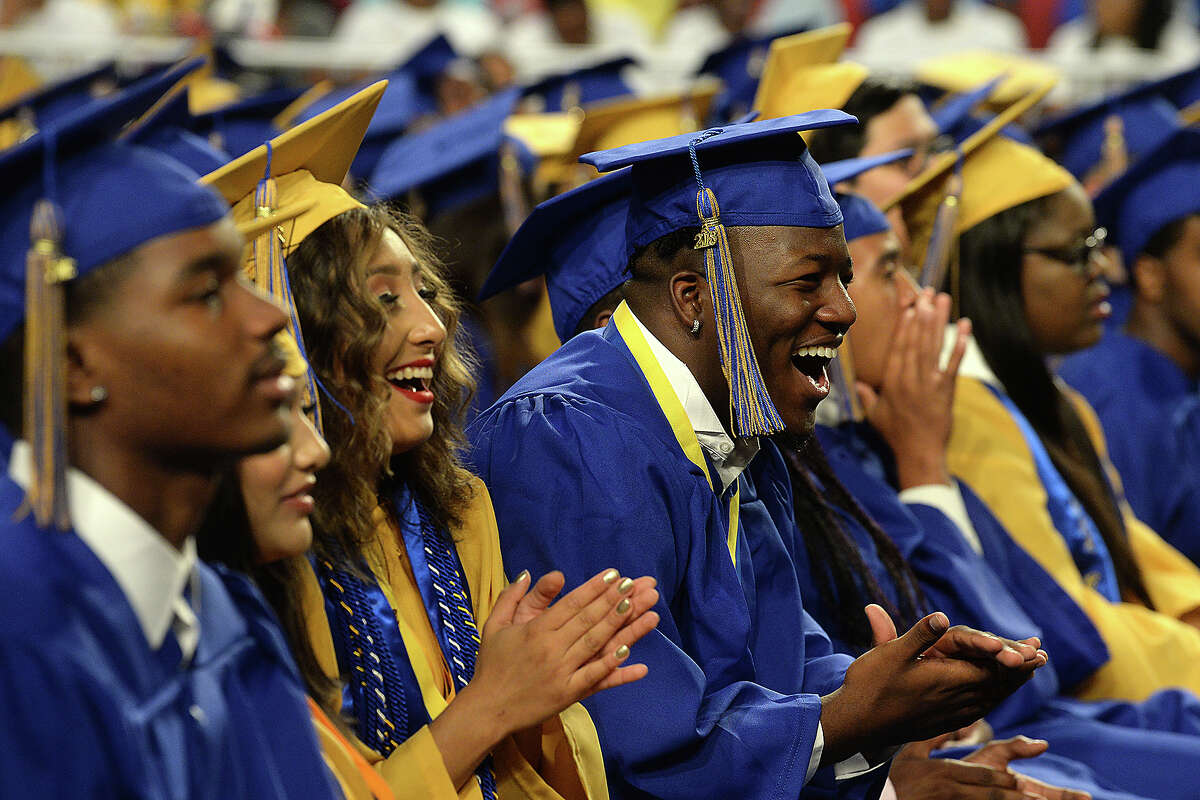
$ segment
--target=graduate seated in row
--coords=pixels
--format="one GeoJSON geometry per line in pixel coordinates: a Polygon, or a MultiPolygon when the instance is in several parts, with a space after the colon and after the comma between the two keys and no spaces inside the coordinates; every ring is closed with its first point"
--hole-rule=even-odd
{"type": "Polygon", "coordinates": [[[1076,180],[1035,149],[995,136],[963,158],[961,193],[952,222],[934,236],[927,229],[945,195],[943,179],[955,160],[951,157],[916,180],[901,203],[914,241],[947,241],[953,257],[948,278],[960,313],[971,319],[975,331],[957,380],[949,458],[950,471],[979,495],[1018,544],[1032,556],[1089,617],[1109,651],[1109,661],[1075,689],[1079,697],[1140,700],[1167,686],[1200,691],[1200,570],[1135,517],[1124,500],[1119,479],[1106,458],[1103,435],[1091,409],[1081,397],[1053,377],[1045,359],[1082,350],[1099,341],[1108,308],[1098,255],[1104,235],[1096,229],[1091,203],[1076,180]]]}
{"type": "Polygon", "coordinates": [[[1200,247],[1200,199],[1195,190],[1200,177],[1200,135],[1187,128],[1164,141],[1095,199],[1097,220],[1108,229],[1108,240],[1119,245],[1130,279],[1133,299],[1125,329],[1106,331],[1099,344],[1065,359],[1059,374],[1093,406],[1102,424],[1112,462],[1120,474],[1125,494],[1135,514],[1196,563],[1200,561],[1200,415],[1197,381],[1200,374],[1200,298],[1196,285],[1200,247]]]}
{"type": "MultiPolygon", "coordinates": [[[[555,602],[565,579],[548,569],[536,583],[526,570],[508,584],[487,489],[458,462],[461,417],[472,384],[455,336],[459,311],[424,229],[411,219],[360,203],[339,187],[383,88],[377,84],[204,178],[233,202],[235,219],[261,230],[246,259],[255,276],[291,310],[291,323],[314,371],[305,391],[332,452],[312,489],[312,549],[306,559],[297,541],[280,564],[253,570],[276,600],[294,651],[301,654],[310,694],[330,720],[344,715],[352,721],[354,745],[397,798],[602,798],[608,794],[595,730],[579,698],[644,677],[646,666],[624,664],[636,642],[655,626],[657,593],[652,578],[628,578],[604,566],[584,585],[555,602]]],[[[326,736],[326,755],[337,761],[339,747],[326,736]]]]}
{"type": "Polygon", "coordinates": [[[287,320],[278,307],[240,281],[242,240],[220,195],[197,184],[198,175],[167,157],[115,137],[194,66],[195,62],[82,107],[4,153],[0,165],[7,193],[0,216],[4,426],[17,440],[0,487],[1,572],[6,588],[0,608],[0,670],[3,674],[0,794],[6,797],[181,797],[332,798],[298,674],[268,607],[245,577],[197,563],[194,537],[223,468],[237,458],[274,449],[287,440],[293,382],[273,341],[287,320]]]}
{"type": "MultiPolygon", "coordinates": [[[[632,166],[605,179],[629,197],[628,219],[615,236],[634,277],[605,330],[579,335],[532,371],[471,424],[472,458],[493,495],[506,559],[511,569],[563,567],[569,585],[580,585],[600,562],[658,578],[660,625],[637,648],[650,673],[640,682],[584,701],[597,725],[613,797],[750,797],[837,793],[873,797],[885,778],[890,746],[952,730],[981,716],[1025,681],[1046,659],[1033,643],[1000,639],[950,625],[940,613],[924,617],[900,639],[882,608],[868,610],[879,645],[857,660],[832,652],[827,636],[805,611],[796,570],[796,535],[789,480],[780,451],[767,434],[811,431],[813,410],[827,391],[822,370],[854,316],[843,286],[849,269],[839,210],[797,131],[853,121],[841,112],[825,111],[778,120],[729,126],[712,136],[691,134],[593,154],[586,159],[603,171],[632,166]]],[[[587,252],[615,226],[584,224],[564,247],[587,252]]],[[[518,235],[506,255],[517,269],[543,242],[518,235]]],[[[571,194],[550,203],[567,206],[571,194]]]]}

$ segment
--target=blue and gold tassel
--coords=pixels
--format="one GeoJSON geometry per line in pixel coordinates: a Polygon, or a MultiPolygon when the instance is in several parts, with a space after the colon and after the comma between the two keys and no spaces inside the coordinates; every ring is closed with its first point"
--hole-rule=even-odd
{"type": "Polygon", "coordinates": [[[719,205],[712,190],[704,186],[694,146],[708,136],[702,135],[690,143],[689,150],[698,187],[696,206],[701,226],[694,243],[694,249],[705,251],[706,276],[710,287],[715,322],[718,332],[722,367],[730,387],[730,413],[734,436],[741,437],[764,436],[782,432],[785,426],[770,397],[762,377],[752,345],[738,291],[726,230],[721,222],[719,205]]]}
{"type": "Polygon", "coordinates": [[[918,283],[922,287],[931,287],[940,292],[948,268],[953,262],[953,246],[957,239],[956,231],[959,214],[963,183],[960,158],[954,172],[949,176],[947,191],[936,212],[931,229],[930,238],[925,251],[925,256],[918,283]]]}
{"type": "Polygon", "coordinates": [[[65,387],[66,351],[64,283],[76,276],[75,262],[61,253],[62,225],[59,210],[51,200],[43,199],[35,203],[31,220],[31,244],[26,261],[26,305],[24,355],[24,436],[31,448],[32,460],[31,476],[22,510],[31,511],[39,527],[66,530],[70,526],[66,487],[67,450],[66,445],[66,404],[65,387]]]}

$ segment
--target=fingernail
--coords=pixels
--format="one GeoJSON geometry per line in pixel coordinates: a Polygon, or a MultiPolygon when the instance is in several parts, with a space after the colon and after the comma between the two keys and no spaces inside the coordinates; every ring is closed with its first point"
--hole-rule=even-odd
{"type": "Polygon", "coordinates": [[[618,571],[614,569],[610,569],[601,577],[605,584],[611,584],[617,580],[620,576],[618,571]]]}
{"type": "Polygon", "coordinates": [[[531,576],[529,570],[524,570],[517,576],[516,583],[520,583],[529,580],[531,576]]]}
{"type": "Polygon", "coordinates": [[[630,609],[631,605],[631,601],[627,598],[620,601],[616,607],[616,614],[624,614],[630,609]]]}
{"type": "Polygon", "coordinates": [[[621,645],[614,653],[615,658],[619,661],[622,661],[628,657],[630,651],[628,645],[621,645]]]}
{"type": "Polygon", "coordinates": [[[942,612],[937,612],[930,618],[930,625],[934,630],[939,632],[948,630],[949,626],[949,620],[942,612]]]}
{"type": "Polygon", "coordinates": [[[618,586],[618,592],[622,594],[628,593],[632,588],[634,584],[633,580],[629,578],[625,578],[618,586]]]}

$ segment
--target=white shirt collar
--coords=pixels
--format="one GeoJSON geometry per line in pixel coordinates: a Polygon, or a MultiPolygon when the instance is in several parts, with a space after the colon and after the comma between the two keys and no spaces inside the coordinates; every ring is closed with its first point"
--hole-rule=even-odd
{"type": "MultiPolygon", "coordinates": [[[[970,336],[967,340],[966,349],[958,371],[958,375],[975,379],[1004,390],[994,372],[988,364],[981,350],[974,337],[970,336]]],[[[956,337],[956,327],[953,323],[948,325],[945,331],[941,356],[941,362],[943,366],[947,363],[953,348],[956,337]]]]}
{"type": "MultiPolygon", "coordinates": [[[[191,583],[193,605],[199,603],[199,583],[195,569],[197,558],[195,541],[189,536],[181,550],[176,550],[150,525],[110,492],[81,471],[72,468],[67,471],[68,504],[73,529],[111,573],[134,611],[150,647],[155,650],[162,646],[167,632],[174,626],[183,656],[189,660],[195,649],[199,634],[198,621],[184,596],[184,589],[191,583]]],[[[12,449],[8,475],[23,488],[27,488],[31,471],[31,452],[27,441],[17,441],[12,449]]]]}
{"type": "Polygon", "coordinates": [[[719,418],[689,368],[652,334],[630,309],[630,315],[642,333],[651,351],[680,402],[702,448],[714,464],[724,490],[734,483],[761,448],[757,437],[742,438],[735,441],[725,430],[719,418]]]}

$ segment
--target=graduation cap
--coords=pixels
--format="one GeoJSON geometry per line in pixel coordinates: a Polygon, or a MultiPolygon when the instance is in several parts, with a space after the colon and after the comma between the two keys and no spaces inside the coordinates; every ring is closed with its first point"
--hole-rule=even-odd
{"type": "Polygon", "coordinates": [[[6,107],[23,97],[32,93],[43,85],[43,81],[25,59],[11,55],[0,56],[0,107],[6,107]]]}
{"type": "Polygon", "coordinates": [[[625,225],[631,190],[630,169],[622,169],[596,179],[537,206],[508,243],[480,291],[479,300],[484,300],[526,281],[544,275],[556,332],[563,343],[572,337],[590,307],[625,281],[628,276],[625,246],[625,225]]]}
{"type": "Polygon", "coordinates": [[[552,185],[571,183],[579,165],[575,160],[579,154],[575,149],[583,118],[583,111],[577,108],[569,112],[517,112],[510,115],[504,120],[503,127],[505,135],[515,140],[537,160],[533,177],[535,192],[543,192],[552,185]]]}
{"type": "Polygon", "coordinates": [[[534,168],[536,160],[520,143],[505,134],[504,122],[518,101],[520,90],[514,88],[494,95],[470,109],[446,118],[426,130],[397,139],[382,154],[368,182],[371,194],[382,201],[401,197],[413,190],[419,191],[429,216],[460,208],[499,190],[502,167],[516,168],[524,175],[534,168]],[[503,164],[505,154],[515,157],[517,164],[503,164]]]}
{"type": "Polygon", "coordinates": [[[837,191],[838,184],[852,180],[872,169],[911,157],[914,151],[910,148],[873,156],[847,159],[822,165],[821,169],[829,185],[834,191],[834,196],[842,212],[844,234],[847,242],[870,235],[890,230],[890,225],[881,211],[870,201],[857,193],[837,191]]]}
{"type": "MultiPolygon", "coordinates": [[[[1004,80],[1006,76],[1000,75],[972,90],[952,95],[930,109],[930,114],[938,128],[940,134],[948,137],[957,145],[986,126],[996,114],[977,110],[979,106],[983,105],[1004,80]]],[[[1012,122],[1003,128],[999,134],[1027,145],[1034,145],[1033,137],[1019,124],[1012,122]]]]}
{"type": "MultiPolygon", "coordinates": [[[[296,88],[277,88],[204,113],[192,111],[193,117],[189,127],[198,134],[210,137],[215,145],[235,158],[251,151],[279,133],[281,129],[276,124],[275,119],[305,94],[305,90],[296,88]]],[[[195,92],[195,85],[188,88],[189,95],[195,92]]]]}
{"type": "MultiPolygon", "coordinates": [[[[1120,145],[1128,157],[1135,159],[1143,153],[1152,150],[1175,133],[1181,125],[1176,107],[1161,91],[1171,83],[1156,81],[1102,99],[1043,122],[1035,131],[1035,136],[1058,161],[1079,179],[1083,179],[1102,160],[1114,134],[1108,123],[1109,118],[1115,116],[1121,120],[1120,145]]],[[[1180,76],[1174,76],[1166,81],[1180,80],[1180,76]]]]}
{"type": "Polygon", "coordinates": [[[914,72],[916,80],[941,92],[966,93],[996,78],[1003,78],[989,94],[986,102],[995,110],[1001,110],[1020,100],[1030,92],[1046,85],[1056,85],[1061,79],[1061,72],[1045,62],[1026,57],[986,51],[967,51],[934,58],[919,64],[914,72]]]}
{"type": "Polygon", "coordinates": [[[0,213],[0,340],[25,323],[24,436],[32,446],[34,470],[26,501],[40,526],[68,527],[65,481],[66,441],[64,285],[155,238],[215,223],[228,213],[228,206],[216,193],[195,183],[198,176],[163,154],[115,138],[119,129],[148,109],[192,64],[151,78],[64,115],[0,155],[0,181],[7,189],[0,213]]]}
{"type": "Polygon", "coordinates": [[[777,84],[777,91],[760,95],[761,104],[758,108],[764,118],[769,118],[810,111],[822,108],[842,108],[870,74],[865,66],[852,62],[837,63],[813,66],[794,73],[788,82],[777,84]]]}
{"type": "Polygon", "coordinates": [[[673,231],[699,227],[694,247],[703,251],[720,343],[721,362],[730,386],[731,417],[735,436],[771,435],[785,428],[761,378],[738,295],[735,274],[725,226],[791,226],[829,228],[843,223],[842,213],[798,132],[853,123],[856,118],[836,110],[822,110],[789,117],[724,126],[585,155],[582,160],[605,172],[631,165],[631,199],[626,224],[625,256],[673,231]]]}
{"type": "Polygon", "coordinates": [[[632,89],[623,77],[625,69],[636,62],[626,55],[579,69],[544,77],[524,88],[522,106],[523,110],[545,112],[563,112],[601,101],[632,94],[632,89]]]}
{"type": "MultiPolygon", "coordinates": [[[[323,223],[344,212],[363,205],[340,188],[387,84],[381,81],[320,115],[298,125],[201,179],[202,183],[212,186],[230,203],[234,221],[249,243],[245,270],[251,281],[277,299],[289,315],[288,331],[296,341],[302,355],[307,355],[287,272],[285,256],[323,223]]],[[[322,426],[316,375],[310,371],[305,385],[306,403],[313,405],[318,429],[322,426]]]]}
{"type": "Polygon", "coordinates": [[[1100,193],[1093,201],[1098,222],[1108,228],[1111,238],[1121,250],[1125,264],[1131,266],[1155,234],[1168,224],[1200,212],[1200,132],[1193,129],[1181,129],[1130,166],[1128,170],[1100,193]]]}
{"type": "Polygon", "coordinates": [[[116,87],[118,80],[115,63],[111,62],[81,74],[37,88],[19,97],[0,109],[0,118],[8,127],[7,141],[0,140],[0,146],[9,146],[31,134],[38,129],[52,125],[55,121],[88,104],[93,100],[116,87]]]}
{"type": "Polygon", "coordinates": [[[123,140],[162,152],[201,175],[211,172],[231,160],[229,153],[216,147],[207,139],[191,131],[193,119],[189,111],[188,86],[178,83],[138,120],[129,126],[122,134],[123,140]]]}
{"type": "Polygon", "coordinates": [[[834,64],[841,58],[853,28],[846,22],[827,27],[777,38],[771,42],[753,104],[766,118],[822,108],[837,108],[843,105],[856,86],[839,102],[832,105],[811,105],[795,96],[799,88],[792,85],[797,75],[814,67],[834,64]],[[786,107],[789,102],[797,108],[790,113],[786,107]]]}

